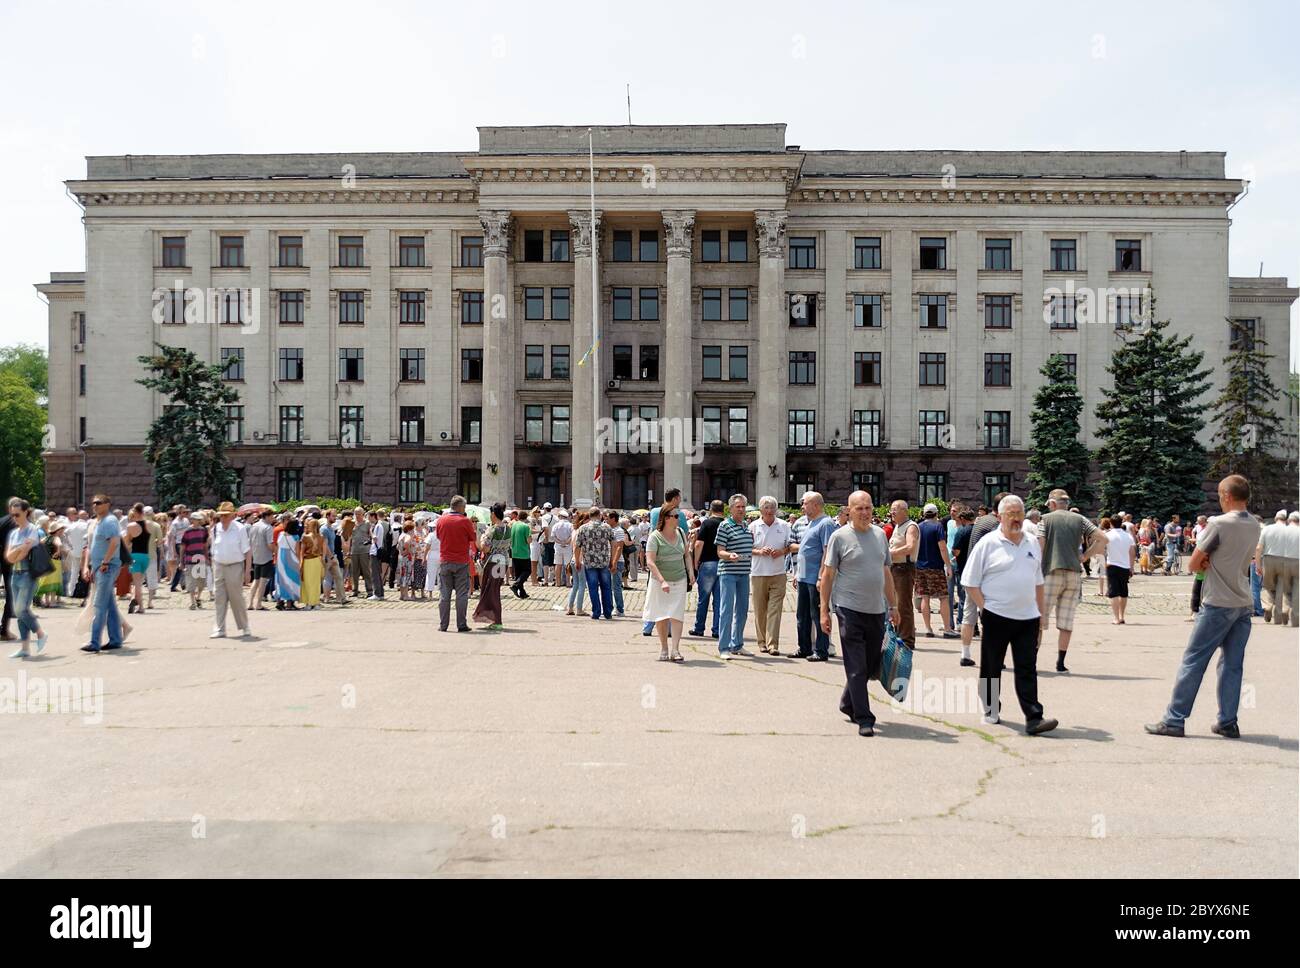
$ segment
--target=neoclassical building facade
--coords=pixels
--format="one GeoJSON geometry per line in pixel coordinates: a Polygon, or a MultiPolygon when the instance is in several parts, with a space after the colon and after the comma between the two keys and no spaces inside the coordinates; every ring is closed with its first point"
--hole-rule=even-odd
{"type": "Polygon", "coordinates": [[[1223,154],[1204,152],[810,152],[787,144],[780,125],[480,128],[477,153],[92,157],[68,188],[84,209],[86,268],[36,286],[49,300],[51,386],[47,494],[55,503],[103,489],[124,501],[153,493],[141,446],[165,402],[139,385],[139,357],[158,343],[184,347],[223,369],[240,402],[228,409],[228,446],[245,501],[337,496],[382,503],[444,502],[452,493],[513,503],[599,500],[612,506],[647,507],[676,485],[691,505],[736,492],[792,500],[811,487],[838,501],[859,485],[878,499],[980,498],[1024,485],[1031,404],[1049,355],[1064,356],[1085,399],[1084,438],[1092,446],[1110,358],[1141,314],[1134,294],[1155,290],[1161,316],[1195,337],[1222,386],[1232,318],[1247,318],[1276,354],[1276,383],[1286,386],[1290,306],[1298,293],[1283,279],[1228,279],[1229,212],[1245,186],[1225,176],[1223,154]]]}

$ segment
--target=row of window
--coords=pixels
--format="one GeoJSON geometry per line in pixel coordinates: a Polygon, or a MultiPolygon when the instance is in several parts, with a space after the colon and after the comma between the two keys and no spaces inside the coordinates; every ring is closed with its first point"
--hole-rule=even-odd
{"type": "MultiPolygon", "coordinates": [[[[337,239],[335,268],[366,268],[364,236],[339,235],[337,239]]],[[[242,235],[219,236],[217,268],[248,268],[246,240],[242,235]]],[[[276,268],[308,268],[304,258],[303,235],[279,235],[276,241],[276,268]]],[[[402,236],[398,238],[397,267],[427,268],[425,236],[402,236]]],[[[160,262],[163,268],[188,268],[187,238],[183,236],[163,236],[160,262]]],[[[460,267],[482,267],[483,236],[460,236],[460,267]]],[[[567,233],[563,233],[563,250],[567,261],[567,233]]]]}
{"type": "MultiPolygon", "coordinates": [[[[918,446],[924,448],[952,448],[956,446],[955,431],[944,410],[919,410],[918,415],[918,446]]],[[[852,410],[850,446],[858,448],[879,447],[882,441],[882,412],[878,410],[852,410]]],[[[788,428],[787,445],[791,448],[812,448],[816,446],[816,409],[790,409],[788,413],[788,428]]],[[[981,426],[983,447],[1003,450],[1011,446],[1011,411],[985,411],[981,426]]]]}
{"type": "MultiPolygon", "coordinates": [[[[921,271],[949,269],[947,237],[921,237],[918,244],[917,265],[921,271]]],[[[817,238],[813,236],[792,236],[787,240],[788,267],[792,269],[817,269],[817,238]]],[[[984,269],[992,271],[1014,271],[1012,238],[985,238],[984,243],[984,269]]],[[[1074,272],[1078,270],[1078,241],[1074,239],[1050,239],[1048,271],[1074,272]]],[[[878,236],[854,238],[854,269],[875,270],[881,269],[882,238],[878,236]]],[[[1116,239],[1114,271],[1142,271],[1141,239],[1116,239]]]]}
{"type": "MultiPolygon", "coordinates": [[[[929,472],[916,473],[916,502],[919,506],[930,501],[949,499],[949,476],[947,472],[929,472]]],[[[863,490],[872,495],[875,504],[879,507],[891,496],[883,492],[883,473],[876,471],[852,471],[851,476],[851,490],[863,490]]],[[[1012,491],[1013,474],[1007,472],[990,472],[983,475],[980,501],[987,506],[992,506],[996,495],[1012,491]]],[[[814,473],[798,471],[791,474],[787,494],[787,502],[798,503],[804,493],[819,490],[817,477],[814,473]]]]}
{"type": "MultiPolygon", "coordinates": [[[[874,351],[853,353],[854,386],[880,386],[882,382],[882,353],[874,351]]],[[[984,387],[1011,387],[1012,354],[1004,352],[984,353],[984,387]]],[[[789,351],[788,381],[790,385],[816,385],[816,351],[789,351]]],[[[919,386],[946,386],[946,352],[921,352],[919,356],[919,386]]],[[[1053,354],[1064,359],[1069,375],[1077,379],[1077,353],[1053,354]]],[[[708,373],[709,357],[706,351],[705,366],[708,373]]]]}
{"type": "MultiPolygon", "coordinates": [[[[397,490],[396,499],[398,504],[418,504],[426,501],[425,482],[425,470],[421,468],[403,468],[397,470],[397,490]]],[[[304,470],[300,468],[276,468],[276,501],[283,502],[304,500],[304,470]]],[[[361,502],[369,499],[363,492],[363,470],[358,468],[336,468],[334,495],[345,500],[361,502]]],[[[481,473],[476,467],[458,471],[457,492],[465,497],[469,503],[476,504],[481,500],[481,473]]],[[[236,500],[242,500],[242,494],[235,494],[236,500]]],[[[237,470],[237,476],[242,481],[242,474],[237,470]]]]}

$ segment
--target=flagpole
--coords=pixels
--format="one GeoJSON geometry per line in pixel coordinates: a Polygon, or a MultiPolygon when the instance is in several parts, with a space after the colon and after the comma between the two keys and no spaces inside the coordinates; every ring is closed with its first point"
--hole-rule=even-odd
{"type": "Polygon", "coordinates": [[[603,478],[599,445],[599,434],[595,432],[599,420],[600,394],[599,341],[598,244],[595,199],[594,144],[592,129],[589,127],[589,174],[591,233],[591,280],[592,344],[593,348],[592,371],[592,419],[594,462],[593,491],[593,505],[604,496],[597,493],[596,480],[603,486],[603,478]]]}

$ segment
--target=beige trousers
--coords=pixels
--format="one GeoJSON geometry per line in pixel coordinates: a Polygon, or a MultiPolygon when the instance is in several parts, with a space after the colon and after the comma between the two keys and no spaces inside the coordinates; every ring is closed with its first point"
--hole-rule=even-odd
{"type": "Polygon", "coordinates": [[[772,576],[751,576],[751,597],[756,627],[756,641],[760,650],[776,651],[779,645],[781,617],[787,576],[783,574],[772,576]]]}

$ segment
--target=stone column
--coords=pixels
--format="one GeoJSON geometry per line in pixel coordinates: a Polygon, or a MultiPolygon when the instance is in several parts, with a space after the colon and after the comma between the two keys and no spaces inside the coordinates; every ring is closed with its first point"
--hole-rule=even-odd
{"type": "Polygon", "coordinates": [[[573,210],[568,212],[570,221],[574,270],[572,312],[573,337],[570,358],[571,407],[570,416],[571,446],[571,476],[565,496],[568,501],[593,499],[593,478],[595,467],[596,422],[600,417],[599,402],[603,387],[600,363],[602,356],[599,348],[591,354],[583,366],[576,365],[592,345],[592,312],[594,298],[599,311],[599,225],[602,213],[597,209],[593,226],[591,210],[573,210]],[[597,291],[592,291],[592,260],[597,260],[597,291]]]}
{"type": "Polygon", "coordinates": [[[499,501],[514,504],[514,462],[516,403],[514,392],[513,348],[514,340],[508,279],[508,256],[511,231],[511,213],[507,211],[481,211],[479,217],[483,230],[484,290],[484,351],[481,437],[481,459],[482,503],[486,505],[499,501]]]}
{"type": "MultiPolygon", "coordinates": [[[[755,212],[759,258],[759,306],[756,444],[757,468],[755,494],[749,496],[752,502],[765,493],[783,501],[786,493],[786,454],[788,435],[786,352],[788,324],[788,307],[784,290],[785,237],[788,212],[784,210],[761,210],[755,212]]],[[[831,415],[818,413],[820,435],[822,424],[831,415]]]]}
{"type": "Polygon", "coordinates": [[[664,406],[660,416],[669,419],[661,424],[659,438],[664,454],[662,492],[674,487],[680,488],[683,506],[692,506],[692,467],[687,464],[687,451],[692,449],[689,436],[693,434],[693,391],[691,289],[691,268],[692,242],[695,211],[663,211],[667,262],[667,285],[665,343],[661,372],[664,389],[664,406]]]}

